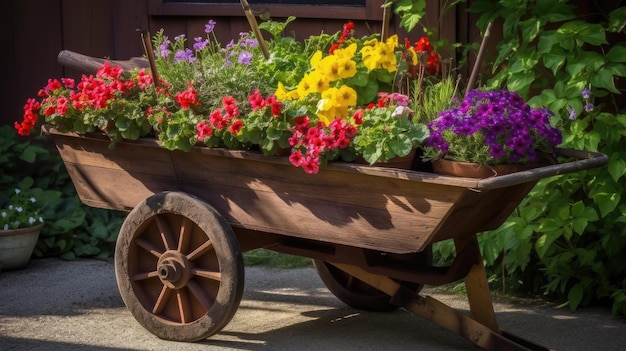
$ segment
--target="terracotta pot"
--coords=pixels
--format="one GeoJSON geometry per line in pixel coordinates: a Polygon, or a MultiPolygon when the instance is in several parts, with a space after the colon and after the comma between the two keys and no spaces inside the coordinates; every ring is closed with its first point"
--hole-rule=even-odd
{"type": "Polygon", "coordinates": [[[444,175],[448,175],[472,178],[480,178],[480,179],[498,176],[536,168],[549,163],[547,162],[534,162],[507,164],[492,165],[454,161],[442,159],[432,160],[433,172],[444,175]]]}
{"type": "MultiPolygon", "coordinates": [[[[386,162],[375,162],[372,166],[393,168],[404,169],[408,170],[412,169],[413,163],[416,156],[416,151],[414,148],[408,155],[401,157],[396,157],[391,159],[386,162]]],[[[364,164],[370,164],[364,160],[360,155],[354,162],[364,164]]]]}
{"type": "Polygon", "coordinates": [[[9,270],[23,267],[28,263],[38,239],[39,234],[44,224],[42,223],[33,227],[4,230],[0,230],[0,265],[2,270],[9,270]]]}

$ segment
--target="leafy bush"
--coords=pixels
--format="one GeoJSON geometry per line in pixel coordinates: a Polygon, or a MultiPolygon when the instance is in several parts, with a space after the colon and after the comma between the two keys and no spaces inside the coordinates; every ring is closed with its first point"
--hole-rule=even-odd
{"type": "Polygon", "coordinates": [[[82,257],[106,258],[112,255],[119,228],[123,220],[123,213],[89,208],[81,203],[67,172],[58,154],[50,151],[53,147],[44,137],[28,138],[19,137],[13,127],[0,125],[0,202],[14,191],[15,186],[23,179],[33,178],[32,188],[40,194],[38,198],[46,204],[41,213],[45,223],[34,251],[36,257],[57,256],[67,259],[82,257]]]}
{"type": "Polygon", "coordinates": [[[623,146],[626,139],[626,119],[625,102],[622,96],[626,74],[626,5],[623,1],[605,2],[524,0],[520,1],[476,0],[469,9],[480,15],[478,26],[484,29],[489,21],[503,27],[503,40],[498,43],[492,72],[494,76],[487,82],[490,87],[506,87],[521,94],[536,106],[547,106],[559,116],[563,131],[565,147],[602,152],[610,156],[609,167],[542,180],[501,228],[480,237],[484,257],[488,266],[496,272],[503,266],[502,278],[519,291],[567,299],[572,310],[593,302],[610,301],[613,314],[626,314],[626,257],[622,254],[626,249],[626,207],[620,200],[626,196],[626,150],[623,146]]]}

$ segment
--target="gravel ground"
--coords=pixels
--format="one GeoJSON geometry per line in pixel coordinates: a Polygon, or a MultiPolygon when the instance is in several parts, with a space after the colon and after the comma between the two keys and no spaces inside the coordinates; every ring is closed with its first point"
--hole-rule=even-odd
{"type": "MultiPolygon", "coordinates": [[[[24,270],[0,272],[0,350],[99,350],[299,350],[384,351],[415,349],[426,350],[477,350],[466,340],[404,310],[387,313],[369,313],[348,308],[328,292],[312,268],[286,270],[252,267],[246,269],[246,286],[241,306],[232,321],[219,333],[199,343],[183,343],[160,340],[141,327],[125,308],[117,290],[112,261],[82,260],[68,262],[57,259],[33,259],[24,270]]],[[[574,313],[554,305],[523,300],[513,302],[496,301],[495,308],[500,326],[508,331],[557,350],[626,350],[626,320],[611,318],[608,309],[590,308],[574,313]]],[[[422,292],[459,309],[468,310],[464,298],[432,289],[422,292]]]]}

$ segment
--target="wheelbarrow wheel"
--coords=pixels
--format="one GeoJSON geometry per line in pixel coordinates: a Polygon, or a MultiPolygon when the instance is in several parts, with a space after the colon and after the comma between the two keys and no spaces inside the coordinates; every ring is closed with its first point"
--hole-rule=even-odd
{"type": "Polygon", "coordinates": [[[164,192],[152,196],[142,202],[132,210],[122,225],[117,242],[115,254],[115,268],[118,287],[124,302],[136,320],[150,332],[163,339],[188,342],[202,340],[220,331],[233,317],[242,298],[244,282],[244,270],[242,254],[232,228],[215,209],[198,198],[179,192],[164,192]]]}
{"type": "MultiPolygon", "coordinates": [[[[356,278],[327,262],[317,260],[313,260],[314,265],[321,280],[329,290],[334,295],[341,301],[350,307],[366,311],[379,312],[392,312],[400,307],[390,302],[391,297],[383,292],[356,278]]],[[[423,288],[423,284],[402,281],[402,285],[417,293],[423,288]]]]}

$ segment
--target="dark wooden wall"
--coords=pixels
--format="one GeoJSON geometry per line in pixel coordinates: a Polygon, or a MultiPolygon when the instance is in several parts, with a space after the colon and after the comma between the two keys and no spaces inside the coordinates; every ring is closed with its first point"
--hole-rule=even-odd
{"type": "MultiPolygon", "coordinates": [[[[64,49],[75,51],[89,56],[122,59],[143,55],[143,49],[137,28],[147,28],[152,34],[162,28],[172,37],[184,33],[189,38],[203,35],[204,25],[210,18],[217,22],[216,33],[220,41],[225,43],[238,36],[239,32],[250,30],[240,5],[200,5],[190,9],[188,4],[166,4],[161,0],[2,0],[0,4],[0,64],[2,68],[3,86],[0,96],[0,124],[11,124],[20,119],[23,106],[27,98],[36,96],[37,91],[46,84],[48,79],[69,76],[78,78],[81,73],[65,70],[57,64],[57,54],[64,49]]],[[[358,36],[380,31],[381,25],[383,0],[367,0],[366,8],[332,8],[321,6],[254,5],[255,1],[250,1],[252,9],[260,11],[267,9],[274,20],[281,20],[292,14],[299,18],[287,27],[301,39],[322,31],[332,33],[339,31],[346,20],[356,20],[358,36]]],[[[478,41],[479,33],[465,12],[460,9],[448,12],[440,25],[439,0],[428,0],[426,24],[439,27],[440,36],[447,38],[452,42],[478,41]]],[[[417,29],[408,36],[416,41],[422,34],[417,29]]],[[[398,18],[393,18],[392,29],[406,35],[397,26],[398,18]]]]}

